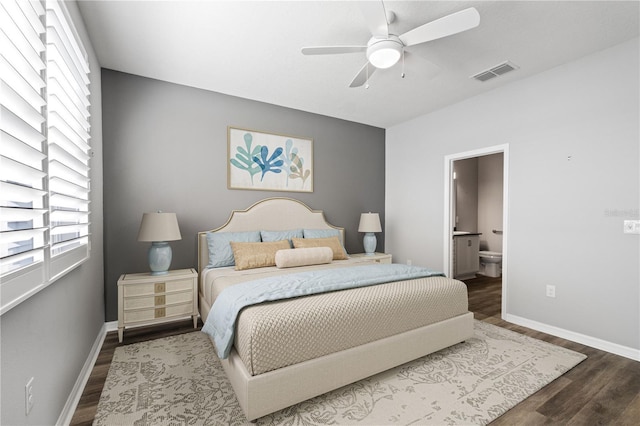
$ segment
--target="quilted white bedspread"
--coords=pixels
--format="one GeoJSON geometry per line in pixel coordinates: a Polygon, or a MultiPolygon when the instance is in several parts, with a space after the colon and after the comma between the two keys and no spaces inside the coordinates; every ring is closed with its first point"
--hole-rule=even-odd
{"type": "Polygon", "coordinates": [[[401,264],[388,264],[364,263],[346,268],[317,271],[307,271],[291,274],[263,278],[246,282],[229,287],[220,294],[212,307],[202,331],[211,336],[214,342],[220,358],[227,358],[230,352],[234,340],[236,319],[243,308],[265,302],[276,301],[310,295],[356,288],[397,281],[443,275],[439,272],[432,271],[426,268],[401,264]]]}
{"type": "MultiPolygon", "coordinates": [[[[466,313],[468,308],[466,286],[462,282],[442,277],[428,277],[320,294],[292,299],[265,303],[245,308],[238,317],[234,346],[252,376],[367,343],[466,313]]],[[[285,272],[263,267],[266,270],[247,274],[222,273],[213,280],[215,287],[223,288],[241,282],[285,272]]],[[[217,293],[221,290],[212,288],[208,292],[217,293]]],[[[332,267],[346,266],[338,264],[332,267]]]]}

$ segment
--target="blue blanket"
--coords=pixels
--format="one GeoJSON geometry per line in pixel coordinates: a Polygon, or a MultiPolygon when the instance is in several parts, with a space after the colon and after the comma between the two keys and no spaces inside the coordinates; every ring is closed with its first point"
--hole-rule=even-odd
{"type": "Polygon", "coordinates": [[[445,276],[441,273],[431,271],[425,268],[398,264],[369,264],[364,265],[332,269],[316,270],[259,279],[234,285],[223,290],[214,302],[202,331],[213,338],[218,355],[222,359],[228,358],[234,339],[235,322],[240,311],[245,307],[264,302],[353,288],[368,286],[389,282],[432,276],[445,276]]]}

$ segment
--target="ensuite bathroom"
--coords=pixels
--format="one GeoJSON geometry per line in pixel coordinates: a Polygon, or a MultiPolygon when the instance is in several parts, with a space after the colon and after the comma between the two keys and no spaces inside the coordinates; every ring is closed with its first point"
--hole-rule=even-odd
{"type": "Polygon", "coordinates": [[[452,191],[453,234],[452,255],[454,278],[463,280],[482,276],[499,278],[502,274],[503,224],[503,152],[453,161],[453,184],[452,191]]]}

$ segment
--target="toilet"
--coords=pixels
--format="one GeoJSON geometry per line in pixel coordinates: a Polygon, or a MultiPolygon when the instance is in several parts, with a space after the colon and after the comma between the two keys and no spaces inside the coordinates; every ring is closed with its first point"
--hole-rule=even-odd
{"type": "Polygon", "coordinates": [[[502,264],[502,253],[498,252],[488,251],[479,251],[480,270],[479,273],[486,276],[491,277],[500,277],[502,272],[501,268],[502,264]]]}

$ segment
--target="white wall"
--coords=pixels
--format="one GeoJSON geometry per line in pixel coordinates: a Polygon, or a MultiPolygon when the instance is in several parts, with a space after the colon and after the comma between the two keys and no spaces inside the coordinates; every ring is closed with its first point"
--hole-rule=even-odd
{"type": "Polygon", "coordinates": [[[640,359],[640,243],[640,235],[622,234],[623,219],[639,219],[640,190],[639,109],[639,43],[638,38],[388,129],[386,142],[386,251],[392,253],[396,262],[412,259],[414,263],[443,269],[444,199],[444,156],[500,144],[509,144],[509,227],[507,231],[508,269],[508,295],[506,307],[508,316],[613,346],[640,359]],[[546,284],[556,285],[556,298],[545,297],[546,284]],[[421,160],[416,167],[407,167],[406,154],[421,160]]]}
{"type": "Polygon", "coordinates": [[[51,425],[56,423],[104,324],[103,248],[102,175],[102,125],[100,67],[86,34],[75,2],[67,2],[67,6],[78,28],[90,57],[91,79],[91,143],[94,156],[91,161],[91,236],[92,246],[89,261],[0,317],[1,341],[1,402],[0,425],[51,425]],[[25,416],[25,384],[33,376],[34,405],[30,414],[25,416]]]}

